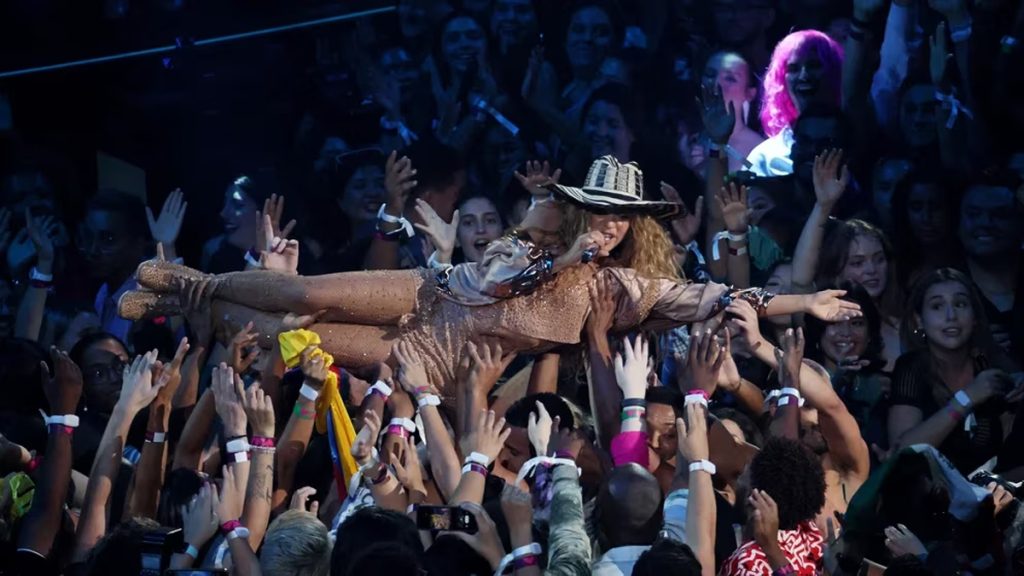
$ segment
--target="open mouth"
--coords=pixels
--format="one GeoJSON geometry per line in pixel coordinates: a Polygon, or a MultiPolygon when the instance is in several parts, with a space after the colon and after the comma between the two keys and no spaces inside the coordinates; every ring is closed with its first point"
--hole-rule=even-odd
{"type": "Polygon", "coordinates": [[[812,96],[816,92],[818,87],[817,83],[809,82],[799,82],[794,85],[794,92],[801,96],[812,96]]]}
{"type": "Polygon", "coordinates": [[[951,338],[955,338],[959,337],[962,333],[962,329],[957,327],[949,327],[943,329],[942,332],[943,335],[951,338]]]}
{"type": "Polygon", "coordinates": [[[486,248],[486,247],[490,242],[490,240],[483,238],[479,238],[474,241],[472,245],[478,250],[482,250],[486,248]]]}
{"type": "Polygon", "coordinates": [[[838,354],[844,357],[849,356],[853,351],[856,345],[851,341],[837,341],[833,344],[838,354]]]}

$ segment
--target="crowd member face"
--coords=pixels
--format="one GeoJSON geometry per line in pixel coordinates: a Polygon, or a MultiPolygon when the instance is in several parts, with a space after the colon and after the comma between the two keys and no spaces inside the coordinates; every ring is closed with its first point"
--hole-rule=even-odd
{"type": "Polygon", "coordinates": [[[467,262],[477,262],[481,260],[486,247],[490,242],[499,238],[502,232],[501,219],[496,207],[489,199],[481,197],[475,197],[467,200],[460,206],[460,220],[458,224],[457,237],[467,262]]]}
{"type": "Polygon", "coordinates": [[[750,85],[750,73],[748,63],[735,53],[721,52],[712,56],[708,61],[704,71],[704,84],[710,86],[717,85],[721,90],[722,96],[725,102],[732,102],[737,112],[742,111],[743,103],[752,101],[758,91],[750,85]]]}
{"type": "Polygon", "coordinates": [[[683,164],[692,170],[697,170],[705,160],[705,156],[704,145],[701,140],[701,132],[692,130],[684,121],[678,121],[676,128],[677,144],[679,157],[683,164]]]}
{"type": "MultiPolygon", "coordinates": [[[[788,294],[792,286],[793,269],[791,264],[778,264],[775,269],[766,282],[765,289],[770,292],[776,294],[788,294]]],[[[775,326],[791,326],[791,317],[787,315],[785,316],[772,316],[767,319],[775,326]]]]}
{"type": "Polygon", "coordinates": [[[652,463],[667,462],[675,457],[678,442],[677,438],[675,421],[676,417],[674,409],[669,405],[658,403],[650,403],[647,407],[646,418],[648,433],[648,446],[652,456],[649,460],[652,463]]]}
{"type": "Polygon", "coordinates": [[[386,195],[383,170],[379,165],[365,165],[355,170],[346,184],[341,200],[341,208],[348,217],[355,223],[374,221],[381,204],[385,201],[386,195]]]}
{"type": "Polygon", "coordinates": [[[506,46],[524,45],[535,40],[537,32],[537,24],[536,15],[530,0],[497,0],[491,13],[490,25],[493,36],[506,46]]]}
{"type": "Polygon", "coordinates": [[[808,184],[813,182],[813,169],[815,156],[830,148],[844,149],[839,119],[830,117],[814,117],[800,120],[794,133],[794,142],[791,152],[795,175],[801,182],[808,184]]]}
{"type": "Polygon", "coordinates": [[[774,12],[769,1],[765,0],[713,0],[712,11],[717,38],[727,45],[734,46],[745,46],[750,44],[758,38],[771,24],[774,18],[774,12]]]}
{"type": "Polygon", "coordinates": [[[750,218],[751,225],[758,226],[765,214],[776,207],[776,202],[769,194],[759,187],[756,186],[748,188],[748,207],[751,211],[750,218]]]}
{"type": "Polygon", "coordinates": [[[914,237],[924,246],[934,246],[940,243],[948,234],[946,227],[949,220],[949,208],[946,204],[944,194],[935,184],[912,184],[909,193],[907,208],[907,217],[914,237]]]}
{"type": "Polygon", "coordinates": [[[802,407],[800,417],[800,441],[816,455],[822,456],[828,452],[828,445],[820,430],[818,414],[817,410],[813,408],[802,407]]]}
{"type": "Polygon", "coordinates": [[[839,17],[831,20],[828,25],[826,31],[829,37],[841,45],[844,45],[849,35],[851,27],[851,21],[845,17],[839,17]]]}
{"type": "Polygon", "coordinates": [[[961,205],[959,232],[961,241],[967,252],[972,258],[985,259],[1013,253],[1020,246],[1022,233],[1019,209],[1016,205],[1013,191],[1005,187],[985,186],[973,186],[965,195],[961,205]]]}
{"type": "Polygon", "coordinates": [[[528,160],[526,148],[521,140],[502,127],[493,123],[486,131],[484,144],[488,158],[493,160],[494,175],[511,178],[517,167],[522,165],[528,160]]]}
{"type": "Polygon", "coordinates": [[[560,232],[564,213],[560,203],[553,200],[536,201],[531,207],[528,203],[524,216],[520,220],[520,227],[527,230],[533,242],[540,248],[548,251],[556,257],[564,253],[566,248],[563,243],[560,232]]]}
{"type": "Polygon", "coordinates": [[[825,77],[825,66],[815,50],[811,49],[797,49],[790,57],[786,64],[785,79],[788,93],[798,112],[804,110],[809,103],[827,101],[828,91],[824,85],[825,77]]]}
{"type": "Polygon", "coordinates": [[[447,222],[451,222],[457,201],[466,182],[466,174],[464,170],[459,170],[454,176],[452,182],[446,186],[441,188],[425,190],[421,198],[430,205],[440,217],[447,222]]]}
{"type": "Polygon", "coordinates": [[[870,339],[868,321],[862,317],[846,321],[828,324],[819,342],[823,354],[831,361],[837,365],[848,359],[860,359],[866,351],[870,339]]]}
{"type": "Polygon", "coordinates": [[[736,421],[729,419],[719,419],[723,426],[736,441],[742,443],[748,442],[744,432],[740,426],[736,421]]]}
{"type": "Polygon", "coordinates": [[[873,206],[876,212],[884,218],[888,219],[891,213],[893,193],[897,184],[905,178],[912,168],[910,161],[902,158],[891,158],[880,163],[875,170],[873,177],[873,206]]]}
{"type": "Polygon", "coordinates": [[[465,72],[475,63],[484,62],[485,36],[484,32],[473,19],[466,17],[458,17],[449,21],[442,32],[441,51],[444,59],[450,69],[459,72],[465,72]]]}
{"type": "Polygon", "coordinates": [[[600,76],[603,83],[620,83],[628,86],[632,84],[628,65],[623,59],[613,56],[609,56],[602,62],[600,70],[600,76]]]}
{"type": "Polygon", "coordinates": [[[232,184],[225,190],[224,202],[220,215],[223,224],[224,232],[234,246],[248,247],[255,235],[259,222],[258,211],[259,207],[253,199],[238,187],[232,184]]]}
{"type": "Polygon", "coordinates": [[[613,30],[609,15],[603,10],[595,6],[587,6],[573,14],[570,21],[566,39],[566,51],[570,65],[575,71],[596,70],[603,61],[612,42],[613,30]]]}
{"type": "Polygon", "coordinates": [[[927,84],[920,84],[912,87],[904,93],[900,105],[900,128],[906,142],[911,148],[919,148],[928,146],[937,140],[937,115],[940,103],[934,98],[935,91],[934,86],[927,84]]]}
{"type": "Polygon", "coordinates": [[[103,414],[109,414],[113,411],[120,394],[124,369],[129,360],[128,352],[114,339],[104,339],[89,347],[82,355],[83,396],[88,409],[103,414]]]}
{"type": "Polygon", "coordinates": [[[521,470],[522,466],[531,458],[531,447],[527,429],[513,426],[510,429],[510,433],[498,456],[498,460],[504,468],[512,472],[517,473],[521,470]]]}
{"type": "Polygon", "coordinates": [[[918,311],[918,322],[930,346],[949,351],[961,350],[970,344],[976,322],[975,311],[972,306],[968,289],[962,284],[953,280],[934,284],[927,289],[924,295],[922,309],[918,311]]]}
{"type": "Polygon", "coordinates": [[[840,280],[855,282],[862,285],[873,299],[878,299],[885,290],[887,285],[888,263],[884,248],[880,240],[876,236],[862,235],[857,235],[850,244],[846,263],[840,274],[840,280]]]}
{"type": "Polygon", "coordinates": [[[621,162],[628,162],[630,158],[630,148],[634,140],[634,135],[632,130],[627,124],[619,106],[602,100],[598,100],[592,104],[583,120],[583,133],[591,147],[591,157],[595,159],[605,155],[612,155],[621,162]]]}
{"type": "Polygon", "coordinates": [[[411,86],[416,80],[418,75],[415,63],[406,49],[398,47],[385,50],[380,57],[380,65],[383,71],[397,82],[403,96],[407,95],[411,86]]]}
{"type": "Polygon", "coordinates": [[[626,236],[630,227],[630,221],[625,217],[618,215],[589,214],[589,230],[603,233],[605,242],[597,256],[606,257],[618,246],[619,246],[626,236]]]}
{"type": "Polygon", "coordinates": [[[399,24],[402,35],[406,38],[416,38],[421,36],[427,32],[429,25],[429,17],[427,6],[427,0],[403,0],[399,2],[398,9],[399,24]]]}
{"type": "Polygon", "coordinates": [[[78,230],[76,242],[88,265],[88,270],[92,277],[101,280],[112,279],[135,266],[143,258],[143,248],[139,238],[134,237],[130,232],[131,228],[121,214],[103,210],[89,210],[78,230]]]}

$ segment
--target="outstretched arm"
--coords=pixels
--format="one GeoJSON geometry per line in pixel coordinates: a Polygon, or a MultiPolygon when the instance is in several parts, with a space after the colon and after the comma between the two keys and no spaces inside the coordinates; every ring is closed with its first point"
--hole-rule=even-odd
{"type": "Polygon", "coordinates": [[[832,210],[843,194],[849,182],[849,171],[846,165],[842,164],[843,150],[828,150],[815,158],[813,177],[816,202],[800,236],[793,258],[793,286],[800,294],[813,291],[821,246],[832,210]]]}

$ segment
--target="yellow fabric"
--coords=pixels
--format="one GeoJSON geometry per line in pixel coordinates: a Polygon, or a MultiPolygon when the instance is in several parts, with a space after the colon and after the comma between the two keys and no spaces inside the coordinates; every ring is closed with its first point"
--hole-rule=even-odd
{"type": "MultiPolygon", "coordinates": [[[[347,486],[351,478],[359,469],[350,451],[357,434],[341,397],[337,375],[333,372],[329,372],[316,403],[316,430],[321,433],[327,433],[327,417],[332,419],[335,436],[335,444],[338,449],[344,477],[344,485],[347,486]]],[[[333,357],[319,348],[321,341],[317,333],[303,329],[280,333],[279,338],[280,349],[285,365],[290,368],[298,366],[301,360],[301,354],[308,346],[316,346],[313,355],[322,357],[326,367],[330,368],[333,363],[333,357]]]]}

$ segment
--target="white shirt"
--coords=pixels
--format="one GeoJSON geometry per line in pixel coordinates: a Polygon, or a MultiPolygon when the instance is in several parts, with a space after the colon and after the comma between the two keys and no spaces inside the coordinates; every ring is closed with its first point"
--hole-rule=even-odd
{"type": "Polygon", "coordinates": [[[793,142],[793,134],[791,128],[787,127],[780,133],[758,144],[750,153],[747,158],[751,165],[750,170],[758,176],[766,177],[771,176],[785,176],[793,173],[793,165],[790,155],[793,142]]]}

